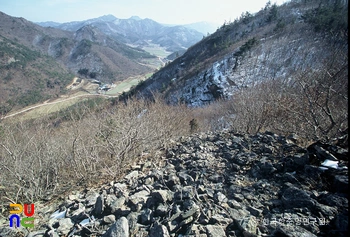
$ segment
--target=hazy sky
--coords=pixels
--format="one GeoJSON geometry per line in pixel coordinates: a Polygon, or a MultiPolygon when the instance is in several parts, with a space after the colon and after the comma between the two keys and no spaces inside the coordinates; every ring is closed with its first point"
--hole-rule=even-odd
{"type": "MultiPolygon", "coordinates": [[[[11,16],[22,17],[30,21],[36,22],[53,21],[62,23],[65,22],[85,20],[111,14],[118,18],[125,19],[134,16],[138,16],[142,18],[150,18],[160,23],[175,24],[183,24],[204,21],[212,22],[222,24],[226,21],[233,20],[241,15],[242,12],[246,12],[255,13],[265,6],[268,0],[0,0],[0,11],[1,11],[11,16]]],[[[271,3],[281,4],[288,0],[271,0],[271,3]]]]}

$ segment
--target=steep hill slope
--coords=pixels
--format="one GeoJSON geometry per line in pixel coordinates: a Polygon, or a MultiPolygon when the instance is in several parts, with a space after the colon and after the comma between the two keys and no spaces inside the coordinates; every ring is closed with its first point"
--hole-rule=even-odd
{"type": "Polygon", "coordinates": [[[16,105],[22,106],[44,100],[53,95],[57,96],[65,90],[65,86],[82,70],[88,71],[87,75],[105,82],[112,82],[125,79],[132,76],[144,74],[154,70],[145,64],[140,60],[156,57],[140,49],[130,47],[108,36],[92,26],[88,26],[81,28],[75,32],[64,31],[59,29],[41,27],[22,18],[18,18],[12,17],[0,12],[1,62],[1,89],[0,102],[3,108],[2,113],[6,112],[11,106],[16,105]]]}
{"type": "Polygon", "coordinates": [[[170,103],[184,102],[193,106],[199,106],[221,98],[227,98],[240,89],[245,88],[270,79],[290,80],[306,72],[319,71],[327,67],[326,63],[339,63],[343,67],[347,65],[347,4],[340,1],[329,1],[325,2],[315,1],[302,2],[298,1],[292,1],[279,6],[267,4],[265,8],[254,14],[247,12],[242,14],[240,18],[231,23],[224,25],[213,34],[206,37],[198,43],[187,50],[185,54],[160,70],[151,79],[139,86],[139,92],[144,95],[149,95],[149,91],[162,91],[170,103]]]}
{"type": "Polygon", "coordinates": [[[42,54],[36,50],[31,49],[17,42],[20,40],[14,41],[6,38],[0,35],[0,117],[9,112],[10,110],[22,107],[42,101],[52,97],[56,97],[65,92],[65,86],[73,79],[74,74],[70,73],[67,69],[56,61],[51,57],[42,54]]]}
{"type": "Polygon", "coordinates": [[[14,18],[1,13],[1,29],[0,34],[12,40],[16,39],[22,44],[33,49],[39,50],[43,53],[53,57],[74,72],[78,72],[79,69],[86,68],[95,73],[101,79],[108,81],[122,80],[131,75],[141,74],[152,70],[136,61],[142,58],[155,57],[148,53],[139,49],[132,48],[111,38],[96,28],[91,26],[80,28],[75,32],[64,31],[50,27],[47,28],[39,26],[22,18],[14,18]],[[105,62],[113,62],[111,65],[105,62]]]}

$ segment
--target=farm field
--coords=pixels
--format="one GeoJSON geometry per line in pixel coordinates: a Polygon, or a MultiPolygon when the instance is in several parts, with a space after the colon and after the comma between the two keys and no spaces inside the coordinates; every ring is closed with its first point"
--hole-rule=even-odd
{"type": "Polygon", "coordinates": [[[120,82],[113,88],[106,92],[107,95],[117,95],[127,91],[133,86],[135,86],[140,82],[144,80],[147,80],[152,74],[153,73],[149,73],[145,75],[141,75],[134,77],[132,77],[126,80],[120,82]]]}
{"type": "MultiPolygon", "coordinates": [[[[18,111],[14,111],[1,119],[6,119],[10,118],[17,120],[22,120],[33,119],[53,113],[69,107],[80,101],[97,96],[109,98],[118,96],[124,92],[127,92],[132,86],[136,86],[140,81],[146,80],[153,75],[153,71],[146,74],[134,76],[122,81],[116,82],[115,86],[105,93],[97,94],[97,85],[86,80],[82,79],[77,83],[79,78],[75,77],[69,86],[66,88],[70,90],[70,95],[63,95],[59,98],[44,102],[40,104],[29,106],[18,111]]],[[[167,51],[164,47],[150,43],[148,46],[143,47],[144,50],[158,57],[156,58],[142,60],[142,64],[149,66],[157,70],[165,65],[165,58],[172,53],[167,51]]]]}

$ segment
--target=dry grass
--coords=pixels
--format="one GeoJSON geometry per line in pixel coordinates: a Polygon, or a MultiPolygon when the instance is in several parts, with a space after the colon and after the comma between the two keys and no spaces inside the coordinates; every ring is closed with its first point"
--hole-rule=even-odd
{"type": "Polygon", "coordinates": [[[141,76],[134,77],[128,78],[129,79],[117,83],[115,87],[106,92],[107,95],[117,95],[123,93],[124,91],[128,91],[132,86],[136,86],[139,82],[145,79],[145,77],[141,75],[141,76]]]}
{"type": "Polygon", "coordinates": [[[65,114],[51,120],[45,118],[14,123],[2,123],[0,127],[0,196],[7,200],[31,202],[79,185],[83,185],[120,178],[130,166],[141,161],[145,156],[157,163],[158,158],[155,152],[167,147],[170,140],[190,133],[212,130],[231,129],[243,133],[256,133],[268,130],[280,134],[296,133],[300,136],[309,140],[330,139],[336,136],[348,126],[347,77],[347,67],[330,68],[322,72],[301,73],[294,83],[280,80],[270,80],[237,93],[231,100],[217,102],[203,108],[189,108],[183,105],[169,106],[155,95],[155,101],[129,100],[126,104],[121,102],[107,108],[89,101],[75,106],[75,109],[67,110],[65,114]]]}
{"type": "Polygon", "coordinates": [[[15,201],[27,201],[31,202],[65,190],[69,187],[75,188],[79,185],[92,183],[107,180],[118,179],[133,163],[137,163],[148,152],[150,158],[156,159],[156,156],[152,155],[155,150],[166,147],[170,139],[189,134],[190,110],[183,106],[175,107],[169,106],[158,100],[151,102],[136,100],[130,100],[127,105],[120,103],[112,107],[96,112],[98,105],[93,109],[87,104],[82,103],[76,111],[72,110],[64,116],[69,120],[52,124],[51,120],[43,119],[14,123],[1,123],[0,142],[0,175],[1,197],[15,201]]]}
{"type": "Polygon", "coordinates": [[[299,135],[300,137],[310,141],[321,140],[329,141],[337,137],[341,136],[348,127],[348,74],[347,63],[329,67],[325,67],[323,71],[312,71],[311,69],[296,75],[293,81],[280,79],[271,80],[267,80],[252,87],[238,92],[229,100],[223,101],[219,101],[205,108],[200,109],[196,112],[199,119],[204,127],[211,127],[212,130],[227,128],[232,129],[238,132],[253,134],[260,132],[269,131],[284,135],[295,133],[299,135]]]}
{"type": "Polygon", "coordinates": [[[107,108],[91,101],[75,105],[75,109],[71,109],[50,119],[44,118],[13,123],[3,121],[0,125],[0,197],[7,200],[31,202],[70,188],[77,189],[77,185],[87,185],[91,183],[120,178],[130,166],[141,161],[146,156],[156,162],[159,158],[155,152],[166,148],[170,140],[196,132],[212,130],[231,129],[241,133],[255,133],[267,130],[284,135],[294,133],[307,140],[329,140],[337,136],[348,127],[348,75],[347,58],[338,52],[338,56],[321,71],[306,70],[296,75],[293,81],[280,79],[269,80],[238,92],[230,100],[217,102],[202,108],[189,108],[183,105],[169,106],[156,95],[154,101],[129,100],[125,103],[119,102],[107,108]]]}
{"type": "Polygon", "coordinates": [[[5,116],[5,119],[9,121],[10,117],[12,122],[18,122],[27,120],[40,118],[61,110],[66,109],[75,104],[82,101],[92,97],[96,97],[98,95],[93,95],[82,91],[78,91],[73,94],[73,93],[68,96],[61,97],[57,99],[51,100],[46,101],[42,103],[26,107],[17,111],[13,111],[12,113],[5,116]]]}

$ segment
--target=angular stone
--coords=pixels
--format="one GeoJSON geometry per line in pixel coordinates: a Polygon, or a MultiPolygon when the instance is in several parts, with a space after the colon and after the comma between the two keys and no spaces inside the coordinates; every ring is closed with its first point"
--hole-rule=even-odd
{"type": "Polygon", "coordinates": [[[75,218],[79,216],[80,215],[85,212],[85,206],[81,203],[79,203],[75,205],[74,206],[69,208],[70,209],[67,209],[66,217],[69,218],[67,217],[71,218],[75,218]]]}
{"type": "Polygon", "coordinates": [[[286,137],[286,138],[290,140],[290,141],[295,143],[298,142],[299,138],[300,139],[298,135],[294,133],[291,134],[286,137]]]}
{"type": "MultiPolygon", "coordinates": [[[[141,172],[129,172],[127,178],[103,186],[100,190],[74,193],[77,198],[70,197],[61,205],[67,208],[67,216],[76,226],[66,228],[65,232],[72,236],[89,236],[93,233],[100,236],[107,229],[104,236],[117,236],[117,230],[129,231],[128,236],[199,236],[238,236],[242,237],[263,236],[313,236],[319,234],[326,236],[345,236],[348,231],[348,200],[346,195],[348,182],[346,169],[320,170],[319,166],[309,166],[309,152],[281,136],[265,133],[256,135],[237,136],[228,131],[204,136],[193,135],[193,138],[185,138],[183,142],[175,143],[172,157],[144,170],[145,174],[141,172]],[[318,224],[295,224],[296,228],[291,227],[285,228],[279,224],[273,225],[271,220],[281,221],[285,214],[294,220],[315,219],[318,224]],[[118,218],[127,216],[128,226],[113,228],[118,218]],[[325,226],[318,225],[323,218],[325,226]],[[235,173],[230,164],[236,165],[235,173]],[[92,218],[100,213],[100,217],[92,218]],[[72,216],[77,211],[77,215],[72,216]]],[[[48,220],[46,236],[50,228],[53,235],[60,226],[59,221],[64,219],[50,219],[49,215],[58,207],[53,205],[50,211],[44,210],[36,212],[48,220]]],[[[322,149],[338,157],[333,146],[322,145],[322,149]]],[[[314,155],[318,153],[314,148],[314,155]]]]}
{"type": "Polygon", "coordinates": [[[111,224],[115,222],[116,220],[115,215],[107,215],[109,216],[104,216],[103,218],[103,222],[106,224],[111,224]]]}
{"type": "Polygon", "coordinates": [[[197,224],[193,224],[191,227],[190,231],[189,232],[189,236],[202,237],[207,237],[206,230],[202,226],[197,224]]]}
{"type": "Polygon", "coordinates": [[[147,209],[142,210],[139,217],[139,221],[138,221],[140,224],[147,225],[151,223],[153,216],[153,212],[152,210],[147,208],[147,209]]]}
{"type": "Polygon", "coordinates": [[[244,233],[247,232],[251,234],[256,235],[257,233],[257,227],[258,223],[256,218],[254,216],[250,216],[242,219],[235,219],[236,224],[237,224],[239,229],[244,233]]]}
{"type": "Polygon", "coordinates": [[[296,225],[281,225],[272,233],[273,235],[271,236],[277,236],[294,237],[314,237],[318,236],[301,227],[296,225]]]}
{"type": "Polygon", "coordinates": [[[130,207],[135,211],[139,211],[146,202],[149,197],[150,193],[146,190],[142,190],[134,194],[129,197],[129,203],[131,204],[130,207]]]}
{"type": "Polygon", "coordinates": [[[140,213],[132,212],[127,215],[127,219],[129,224],[129,231],[131,236],[135,236],[136,232],[137,234],[139,230],[138,226],[138,222],[139,214],[140,213]]]}
{"type": "Polygon", "coordinates": [[[254,153],[241,153],[237,154],[232,160],[233,162],[234,163],[241,166],[245,166],[250,164],[251,160],[255,158],[257,155],[254,153]]]}
{"type": "Polygon", "coordinates": [[[226,202],[229,200],[227,198],[223,193],[219,192],[217,193],[216,193],[214,197],[215,201],[219,203],[226,202]]]}
{"type": "Polygon", "coordinates": [[[343,209],[346,208],[348,208],[348,199],[344,197],[335,194],[329,193],[324,193],[320,195],[319,196],[317,200],[318,200],[318,202],[326,205],[343,209]]]}
{"type": "Polygon", "coordinates": [[[57,229],[57,233],[60,235],[66,235],[70,232],[74,225],[74,224],[71,220],[70,218],[66,218],[59,220],[59,227],[57,229]]]}
{"type": "Polygon", "coordinates": [[[177,185],[181,184],[179,177],[174,174],[173,175],[169,175],[168,180],[167,178],[166,184],[169,189],[174,191],[173,188],[176,184],[177,185]]]}
{"type": "Polygon", "coordinates": [[[240,209],[242,208],[242,205],[238,202],[235,200],[228,200],[227,203],[231,208],[240,209]]]}
{"type": "MultiPolygon", "coordinates": [[[[11,237],[26,236],[26,233],[27,231],[21,227],[20,228],[20,229],[17,228],[1,226],[0,229],[0,236],[7,237],[11,237]]],[[[7,224],[8,226],[8,223],[7,224]]]]}
{"type": "Polygon", "coordinates": [[[216,224],[222,226],[227,226],[231,221],[232,223],[232,219],[230,218],[226,218],[226,213],[217,213],[213,215],[212,215],[209,222],[211,224],[216,224]]]}
{"type": "Polygon", "coordinates": [[[232,198],[237,201],[239,202],[243,202],[245,199],[245,197],[241,194],[235,194],[237,193],[233,194],[232,198]]]}
{"type": "Polygon", "coordinates": [[[198,221],[201,225],[205,225],[209,224],[211,217],[212,217],[211,210],[207,209],[208,208],[204,208],[200,210],[201,213],[199,217],[198,221]]]}
{"type": "Polygon", "coordinates": [[[168,212],[168,208],[167,206],[163,204],[159,204],[156,210],[155,211],[155,215],[157,216],[164,217],[168,212]]]}
{"type": "Polygon", "coordinates": [[[328,151],[326,150],[322,147],[318,145],[314,145],[313,148],[315,149],[317,156],[319,156],[321,160],[326,160],[326,159],[330,160],[337,161],[337,158],[328,151]]]}
{"type": "Polygon", "coordinates": [[[315,210],[321,213],[322,213],[323,216],[331,217],[335,216],[338,212],[337,208],[318,203],[316,203],[315,208],[315,210]]]}
{"type": "Polygon", "coordinates": [[[334,191],[335,192],[341,193],[348,194],[348,176],[344,175],[335,175],[333,183],[332,188],[334,191]]]}
{"type": "Polygon", "coordinates": [[[292,188],[287,188],[284,192],[282,196],[282,202],[286,209],[288,209],[304,207],[311,209],[316,205],[316,201],[311,198],[304,190],[301,190],[295,187],[290,187],[292,188]]]}
{"type": "Polygon", "coordinates": [[[154,183],[154,178],[152,177],[147,177],[144,182],[145,185],[153,185],[154,183]]]}
{"type": "Polygon", "coordinates": [[[205,227],[207,232],[207,236],[210,237],[226,237],[226,234],[224,230],[221,226],[210,225],[206,225],[205,227]]]}
{"type": "Polygon", "coordinates": [[[129,173],[129,174],[124,177],[127,181],[129,181],[133,179],[135,179],[139,176],[139,172],[136,170],[137,171],[133,171],[129,173]]]}
{"type": "Polygon", "coordinates": [[[150,237],[170,237],[170,235],[167,228],[163,225],[157,223],[150,229],[149,236],[150,237]]]}
{"type": "Polygon", "coordinates": [[[173,194],[166,190],[157,190],[152,192],[152,197],[156,199],[156,201],[162,203],[166,203],[168,201],[172,201],[173,197],[173,194]]]}
{"type": "Polygon", "coordinates": [[[262,215],[263,210],[255,208],[256,207],[248,206],[247,209],[253,216],[258,217],[262,215]]]}
{"type": "Polygon", "coordinates": [[[293,184],[295,184],[299,182],[295,176],[294,177],[294,173],[290,173],[286,172],[287,173],[283,174],[282,178],[285,182],[289,182],[293,184]]]}
{"type": "Polygon", "coordinates": [[[90,207],[94,205],[95,204],[97,199],[99,196],[99,195],[96,191],[92,190],[88,191],[85,197],[86,202],[85,205],[86,207],[90,207]]]}
{"type": "Polygon", "coordinates": [[[224,180],[223,176],[218,174],[214,174],[210,176],[209,175],[208,180],[214,183],[222,183],[224,180]]]}
{"type": "Polygon", "coordinates": [[[129,191],[127,187],[127,184],[123,183],[116,183],[112,186],[114,186],[114,191],[117,197],[122,197],[120,196],[128,197],[128,193],[129,191]]]}
{"type": "Polygon", "coordinates": [[[104,199],[100,194],[96,200],[95,206],[94,208],[94,212],[96,216],[100,216],[103,212],[104,208],[104,199]]]}
{"type": "Polygon", "coordinates": [[[193,183],[194,181],[194,179],[188,174],[184,172],[179,172],[178,176],[179,178],[181,183],[185,186],[185,185],[189,185],[193,183]]]}
{"type": "Polygon", "coordinates": [[[187,186],[183,187],[179,187],[180,189],[179,191],[175,192],[174,197],[174,199],[178,200],[189,199],[193,198],[195,194],[194,193],[194,188],[191,186],[187,186]]]}
{"type": "Polygon", "coordinates": [[[110,207],[111,211],[111,213],[114,213],[119,210],[123,208],[125,203],[126,199],[125,197],[121,197],[110,201],[110,204],[108,206],[110,207]]]}
{"type": "Polygon", "coordinates": [[[239,219],[249,216],[250,214],[249,212],[243,209],[239,209],[227,208],[227,210],[229,214],[232,219],[239,219]]]}
{"type": "Polygon", "coordinates": [[[342,236],[348,236],[349,226],[349,216],[345,213],[338,213],[340,214],[336,215],[334,219],[333,218],[330,224],[333,228],[332,232],[330,233],[335,235],[342,236]]]}
{"type": "Polygon", "coordinates": [[[68,200],[74,201],[79,199],[78,198],[77,195],[70,194],[69,196],[68,194],[68,200]]]}
{"type": "Polygon", "coordinates": [[[185,219],[192,216],[197,217],[199,216],[200,210],[199,206],[194,203],[193,204],[188,211],[187,211],[183,213],[182,213],[181,217],[184,219],[185,219]]]}
{"type": "Polygon", "coordinates": [[[205,186],[201,185],[199,185],[197,189],[197,193],[200,194],[205,194],[206,193],[206,189],[205,186]]]}
{"type": "Polygon", "coordinates": [[[270,175],[276,171],[278,169],[274,168],[273,164],[272,164],[269,162],[265,162],[261,164],[260,167],[261,170],[264,175],[270,175]]]}
{"type": "Polygon", "coordinates": [[[116,221],[107,231],[106,233],[101,236],[105,237],[129,237],[129,227],[128,220],[124,217],[122,217],[116,221]]]}
{"type": "Polygon", "coordinates": [[[58,233],[56,232],[54,231],[56,230],[51,230],[47,233],[49,236],[50,237],[59,237],[58,233]]]}

